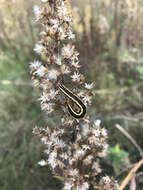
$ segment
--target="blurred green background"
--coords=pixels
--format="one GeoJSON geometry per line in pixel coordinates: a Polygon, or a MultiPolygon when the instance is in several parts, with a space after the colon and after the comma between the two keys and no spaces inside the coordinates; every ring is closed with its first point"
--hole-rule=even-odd
{"type": "MultiPolygon", "coordinates": [[[[101,163],[106,173],[113,176],[120,182],[123,180],[129,170],[123,170],[131,167],[132,164],[140,160],[141,156],[138,150],[124,134],[114,126],[116,123],[120,124],[132,137],[143,150],[143,42],[143,1],[139,0],[77,0],[71,2],[71,7],[73,12],[74,24],[74,31],[76,35],[75,45],[80,53],[80,60],[83,67],[83,72],[88,82],[94,81],[95,85],[93,103],[89,111],[92,120],[97,119],[102,119],[102,125],[108,128],[110,149],[107,158],[103,159],[101,163]]],[[[34,21],[33,6],[41,2],[37,0],[1,0],[0,7],[0,190],[32,190],[55,189],[62,188],[58,181],[52,177],[51,172],[45,167],[41,167],[36,163],[44,157],[43,151],[43,147],[38,138],[32,135],[32,130],[35,125],[42,126],[49,124],[54,126],[57,124],[55,119],[48,118],[40,109],[40,103],[37,101],[39,92],[33,87],[30,81],[29,67],[28,63],[33,60],[40,59],[33,51],[34,44],[38,41],[41,28],[39,24],[34,21]]],[[[137,190],[142,190],[143,180],[143,168],[139,169],[136,179],[137,185],[137,190]]]]}

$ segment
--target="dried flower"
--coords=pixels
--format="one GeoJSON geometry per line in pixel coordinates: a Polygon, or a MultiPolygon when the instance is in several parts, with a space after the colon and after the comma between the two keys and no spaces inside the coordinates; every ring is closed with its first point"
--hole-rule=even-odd
{"type": "Polygon", "coordinates": [[[41,166],[46,166],[47,164],[48,163],[44,160],[41,160],[41,161],[37,163],[41,166]]]}
{"type": "Polygon", "coordinates": [[[90,84],[85,83],[85,88],[89,90],[90,90],[94,87],[94,83],[93,82],[90,84]]]}
{"type": "Polygon", "coordinates": [[[37,5],[36,4],[33,8],[36,20],[37,21],[40,19],[41,11],[40,12],[40,7],[37,5]]]}
{"type": "Polygon", "coordinates": [[[74,49],[75,47],[69,44],[65,45],[64,45],[62,49],[62,56],[67,59],[68,59],[73,55],[74,51],[74,49]]]}
{"type": "Polygon", "coordinates": [[[61,74],[57,71],[59,70],[54,69],[50,69],[52,70],[49,70],[47,74],[47,78],[50,80],[55,80],[56,81],[58,76],[61,74]]]}
{"type": "Polygon", "coordinates": [[[47,0],[40,0],[45,3],[49,1],[47,0]]]}
{"type": "Polygon", "coordinates": [[[71,77],[73,82],[75,82],[79,83],[81,79],[81,74],[78,72],[74,72],[74,73],[71,77]]]}
{"type": "Polygon", "coordinates": [[[37,54],[41,54],[46,53],[46,49],[43,45],[37,44],[35,44],[35,46],[34,50],[37,54]]]}
{"type": "Polygon", "coordinates": [[[84,77],[79,70],[82,65],[79,64],[78,53],[74,45],[68,41],[76,36],[72,33],[72,16],[66,5],[67,1],[65,0],[40,0],[46,5],[47,3],[51,9],[47,9],[47,5],[43,8],[35,6],[34,9],[36,21],[40,20],[43,27],[41,35],[42,40],[35,45],[34,51],[41,55],[45,54],[48,60],[44,63],[36,61],[30,63],[30,71],[34,85],[40,87],[41,93],[39,100],[41,103],[41,109],[45,111],[48,114],[53,113],[53,118],[55,112],[61,116],[61,119],[55,123],[55,127],[40,128],[36,127],[33,129],[33,133],[41,138],[41,142],[46,146],[44,153],[48,156],[46,160],[40,160],[39,165],[44,166],[49,165],[54,175],[61,176],[65,179],[65,183],[63,185],[63,190],[85,190],[92,189],[95,185],[97,190],[117,190],[118,186],[116,181],[108,176],[102,177],[99,175],[102,171],[100,167],[100,163],[95,160],[98,158],[106,156],[108,152],[107,133],[106,129],[100,127],[100,120],[97,120],[92,123],[88,114],[81,120],[74,118],[68,112],[66,99],[62,98],[61,93],[59,93],[58,86],[61,81],[66,85],[73,86],[73,93],[76,93],[87,107],[92,104],[92,95],[91,91],[94,86],[94,83],[88,84],[84,82],[84,77]],[[75,87],[75,81],[77,85],[75,87]]]}

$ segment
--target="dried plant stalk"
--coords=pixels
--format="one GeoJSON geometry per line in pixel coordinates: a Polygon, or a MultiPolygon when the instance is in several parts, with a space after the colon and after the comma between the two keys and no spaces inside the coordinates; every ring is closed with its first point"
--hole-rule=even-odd
{"type": "Polygon", "coordinates": [[[49,165],[53,174],[64,182],[63,186],[63,190],[86,190],[90,189],[103,190],[118,190],[118,185],[116,181],[105,174],[100,167],[100,159],[106,156],[108,150],[107,137],[107,133],[106,129],[100,127],[100,121],[98,120],[91,122],[88,112],[85,117],[81,119],[76,119],[70,115],[67,109],[67,103],[58,88],[58,84],[61,82],[69,88],[78,96],[87,107],[91,105],[93,96],[92,89],[94,87],[94,83],[89,84],[85,82],[85,77],[80,72],[81,65],[79,63],[79,54],[75,47],[71,42],[75,37],[72,31],[72,17],[71,13],[68,9],[66,0],[40,0],[44,3],[43,7],[35,6],[34,9],[36,20],[40,22],[44,30],[40,33],[41,37],[40,42],[36,44],[34,50],[41,55],[45,62],[35,61],[30,63],[30,71],[32,76],[33,84],[41,89],[41,96],[39,99],[41,103],[41,108],[47,113],[49,117],[55,117],[57,114],[61,116],[61,120],[59,120],[57,126],[44,128],[35,127],[33,131],[34,134],[40,136],[42,143],[44,143],[46,148],[44,153],[47,155],[47,159],[39,162],[41,166],[49,165]]]}

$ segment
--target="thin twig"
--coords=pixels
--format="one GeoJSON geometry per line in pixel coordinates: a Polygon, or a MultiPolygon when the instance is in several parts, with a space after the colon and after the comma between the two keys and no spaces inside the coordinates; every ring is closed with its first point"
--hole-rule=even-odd
{"type": "Polygon", "coordinates": [[[116,115],[110,118],[115,119],[122,119],[130,121],[139,122],[139,119],[134,117],[131,117],[123,115],[116,115]]]}
{"type": "Polygon", "coordinates": [[[143,150],[142,149],[134,139],[129,133],[118,124],[116,124],[115,127],[123,133],[132,143],[137,149],[139,152],[141,157],[143,157],[143,150]]]}
{"type": "Polygon", "coordinates": [[[130,182],[130,190],[136,190],[136,177],[134,173],[133,175],[130,182]]]}
{"type": "Polygon", "coordinates": [[[120,88],[118,88],[110,90],[112,89],[108,90],[110,89],[103,89],[97,90],[97,89],[93,91],[93,94],[110,94],[119,93],[117,94],[125,92],[129,89],[126,87],[122,88],[118,89],[120,88]]]}
{"type": "Polygon", "coordinates": [[[33,86],[31,82],[27,81],[28,82],[15,81],[5,80],[1,80],[0,83],[4,85],[10,85],[23,86],[33,86]]]}
{"type": "Polygon", "coordinates": [[[143,174],[143,172],[140,172],[136,174],[136,178],[142,176],[143,174]]]}
{"type": "Polygon", "coordinates": [[[132,178],[133,176],[136,172],[141,166],[143,163],[143,159],[140,160],[140,161],[136,163],[136,164],[131,170],[123,181],[120,187],[119,186],[119,190],[123,190],[132,178]]]}

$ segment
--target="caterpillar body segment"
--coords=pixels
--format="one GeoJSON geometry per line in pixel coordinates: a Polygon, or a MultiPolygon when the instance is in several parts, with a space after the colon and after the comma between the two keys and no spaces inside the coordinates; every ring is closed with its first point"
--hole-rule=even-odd
{"type": "Polygon", "coordinates": [[[79,108],[78,111],[74,110],[70,104],[68,102],[67,104],[69,112],[73,117],[78,118],[83,118],[86,113],[86,108],[85,106],[78,96],[74,95],[69,89],[62,84],[61,85],[60,83],[59,88],[66,96],[68,98],[74,103],[75,103],[78,108],[79,108]]]}

